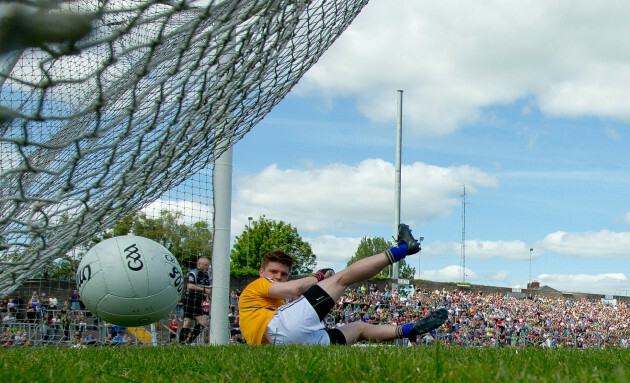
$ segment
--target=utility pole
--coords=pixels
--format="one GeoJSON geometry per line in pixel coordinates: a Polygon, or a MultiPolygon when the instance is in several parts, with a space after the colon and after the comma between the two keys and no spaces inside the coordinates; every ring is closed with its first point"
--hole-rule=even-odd
{"type": "MultiPolygon", "coordinates": [[[[401,157],[402,135],[402,111],[403,91],[398,89],[397,114],[397,127],[396,150],[395,181],[395,193],[394,238],[398,240],[398,227],[400,223],[401,195],[401,157]]],[[[399,263],[397,262],[392,265],[392,279],[399,279],[399,263]]]]}
{"type": "Polygon", "coordinates": [[[466,282],[466,274],[465,267],[466,269],[465,256],[465,250],[466,246],[465,242],[466,234],[466,192],[465,185],[463,185],[463,192],[460,196],[462,200],[462,230],[461,249],[460,272],[461,281],[464,283],[466,282]]]}

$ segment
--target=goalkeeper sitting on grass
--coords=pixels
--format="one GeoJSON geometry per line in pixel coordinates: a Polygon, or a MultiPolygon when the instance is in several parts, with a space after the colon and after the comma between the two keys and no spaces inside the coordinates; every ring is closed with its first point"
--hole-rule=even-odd
{"type": "Polygon", "coordinates": [[[287,281],[293,261],[290,255],[280,250],[271,251],[263,257],[259,271],[260,278],[249,284],[242,293],[239,300],[240,320],[240,329],[248,344],[350,344],[364,340],[372,341],[405,338],[415,339],[419,335],[441,326],[446,320],[448,315],[446,309],[440,309],[414,323],[399,325],[374,325],[362,322],[353,322],[339,328],[325,329],[323,321],[348,286],[364,281],[378,274],[383,268],[421,250],[419,242],[414,239],[408,226],[399,224],[398,246],[376,255],[359,260],[337,274],[331,269],[323,269],[308,277],[287,281]],[[299,297],[286,305],[285,299],[299,297]]]}

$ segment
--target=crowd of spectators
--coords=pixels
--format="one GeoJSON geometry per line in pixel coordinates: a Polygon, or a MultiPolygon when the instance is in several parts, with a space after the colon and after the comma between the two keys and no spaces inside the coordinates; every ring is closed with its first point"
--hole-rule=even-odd
{"type": "Polygon", "coordinates": [[[126,329],[106,323],[102,323],[82,306],[78,293],[74,289],[62,303],[52,293],[48,296],[44,293],[33,292],[27,300],[19,296],[2,299],[0,303],[0,313],[2,313],[2,334],[0,338],[0,347],[57,344],[66,344],[75,347],[81,347],[100,344],[105,345],[120,345],[126,342],[129,338],[122,338],[126,329]],[[99,341],[94,334],[100,334],[103,329],[103,339],[99,341]]]}
{"type": "Polygon", "coordinates": [[[346,323],[359,320],[371,323],[408,323],[426,315],[436,308],[443,307],[449,311],[449,319],[443,327],[420,338],[414,343],[428,345],[436,341],[449,345],[480,347],[506,347],[593,348],[628,347],[630,308],[628,302],[611,302],[602,300],[553,298],[535,296],[530,299],[523,299],[497,293],[488,295],[481,292],[436,290],[432,291],[424,290],[408,293],[402,293],[386,288],[380,291],[373,284],[368,288],[363,286],[347,292],[340,300],[330,316],[326,320],[328,326],[342,326],[346,323]]]}
{"type": "MultiPolygon", "coordinates": [[[[325,321],[327,327],[341,326],[356,321],[378,324],[400,324],[413,322],[441,306],[449,310],[449,318],[444,326],[416,339],[409,339],[403,343],[414,345],[430,345],[437,341],[443,344],[476,347],[535,347],[558,348],[627,348],[630,337],[630,304],[626,302],[612,302],[600,300],[553,298],[535,296],[525,299],[498,293],[489,294],[460,290],[425,290],[378,288],[373,284],[368,284],[346,291],[325,321]]],[[[0,304],[3,325],[2,346],[30,345],[34,341],[19,324],[37,327],[40,344],[61,341],[74,347],[85,347],[93,345],[106,345],[117,346],[132,343],[124,328],[100,322],[81,306],[75,291],[60,303],[52,294],[48,297],[34,292],[27,301],[18,297],[4,299],[0,304]]],[[[244,343],[239,330],[238,289],[230,292],[229,323],[231,334],[230,344],[244,343]]],[[[178,306],[163,327],[170,334],[164,337],[164,343],[176,344],[177,333],[181,328],[181,306],[178,306]]],[[[203,307],[209,307],[209,301],[203,307]]]]}

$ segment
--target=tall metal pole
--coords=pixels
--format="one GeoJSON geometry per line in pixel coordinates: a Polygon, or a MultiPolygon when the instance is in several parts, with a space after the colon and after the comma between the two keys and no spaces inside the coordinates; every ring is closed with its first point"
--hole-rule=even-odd
{"type": "MultiPolygon", "coordinates": [[[[396,155],[395,180],[395,201],[394,224],[394,238],[398,239],[398,227],[400,223],[401,195],[401,158],[402,136],[402,112],[403,90],[398,90],[398,100],[397,105],[398,109],[397,122],[396,155]]],[[[392,265],[392,276],[395,280],[399,278],[399,263],[397,262],[392,265]]]]}
{"type": "Polygon", "coordinates": [[[462,230],[461,253],[461,280],[464,284],[466,281],[466,276],[465,267],[466,269],[465,260],[465,246],[466,220],[466,215],[465,211],[466,207],[466,199],[465,201],[466,196],[465,185],[463,185],[463,194],[461,195],[462,201],[462,230]]]}
{"type": "Polygon", "coordinates": [[[527,287],[528,289],[532,281],[532,256],[533,248],[530,248],[529,271],[529,281],[527,287]]]}
{"type": "MultiPolygon", "coordinates": [[[[418,279],[420,279],[420,272],[421,252],[418,252],[418,279]]],[[[421,246],[423,239],[424,241],[424,237],[419,237],[418,240],[421,246]]]]}

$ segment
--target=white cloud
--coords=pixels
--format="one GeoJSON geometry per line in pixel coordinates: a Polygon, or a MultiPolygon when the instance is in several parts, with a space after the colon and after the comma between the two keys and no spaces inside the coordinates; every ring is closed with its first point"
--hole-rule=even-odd
{"type": "MultiPolygon", "coordinates": [[[[280,169],[274,164],[257,174],[240,178],[235,180],[236,189],[233,207],[235,217],[246,223],[246,215],[260,216],[264,214],[269,218],[287,221],[305,233],[339,231],[360,234],[353,225],[362,224],[382,224],[391,222],[394,203],[394,164],[379,159],[367,159],[354,166],[342,164],[334,164],[306,169],[280,169]]],[[[444,168],[417,162],[402,167],[402,220],[410,224],[419,221],[427,221],[449,215],[459,204],[458,198],[462,184],[466,184],[469,191],[473,194],[479,187],[498,187],[497,178],[470,166],[461,166],[444,168]]]]}
{"type": "MultiPolygon", "coordinates": [[[[510,241],[505,241],[501,240],[497,241],[478,240],[474,239],[472,240],[466,240],[466,244],[465,253],[467,258],[478,259],[500,258],[512,260],[520,260],[529,259],[530,255],[530,246],[521,241],[516,240],[510,241]]],[[[423,255],[428,256],[436,256],[448,254],[461,254],[461,242],[439,242],[423,245],[423,255]]],[[[542,251],[533,251],[532,258],[538,257],[542,255],[542,251]]]]}
{"type": "MultiPolygon", "coordinates": [[[[425,270],[421,271],[420,278],[423,279],[434,281],[450,282],[461,281],[461,267],[457,265],[451,265],[438,270],[425,270]]],[[[478,279],[477,274],[473,271],[465,267],[466,281],[474,281],[478,279]]]]}
{"type": "MultiPolygon", "coordinates": [[[[598,232],[575,233],[560,231],[548,234],[545,238],[530,245],[518,240],[507,241],[501,240],[493,241],[473,239],[466,241],[466,258],[483,259],[500,258],[508,260],[527,260],[530,256],[529,248],[533,248],[532,259],[543,257],[547,253],[552,253],[572,257],[630,258],[630,232],[613,232],[606,230],[598,232]]],[[[423,245],[423,255],[435,257],[445,255],[461,254],[461,242],[443,242],[437,241],[423,245]]]]}
{"type": "Polygon", "coordinates": [[[491,274],[489,279],[495,281],[499,282],[503,282],[507,281],[511,274],[509,271],[501,270],[495,272],[491,274]]]}
{"type": "Polygon", "coordinates": [[[627,276],[622,273],[606,273],[604,274],[596,274],[592,275],[586,274],[540,274],[537,278],[541,286],[547,285],[557,290],[568,292],[575,292],[604,294],[625,295],[629,288],[629,281],[627,276]]]}
{"type": "Polygon", "coordinates": [[[477,120],[486,106],[511,103],[519,99],[531,99],[543,112],[557,116],[602,116],[630,120],[630,99],[626,97],[630,79],[630,69],[627,65],[630,47],[619,43],[619,37],[630,33],[630,26],[625,17],[630,11],[630,3],[615,1],[585,2],[577,4],[568,0],[544,0],[524,2],[484,1],[476,2],[413,0],[372,0],[348,29],[301,81],[298,92],[319,92],[327,97],[358,97],[358,107],[374,121],[393,121],[397,110],[391,107],[397,89],[404,89],[406,126],[421,133],[446,134],[453,131],[463,122],[477,120]]]}
{"type": "Polygon", "coordinates": [[[333,268],[336,272],[345,269],[347,263],[354,255],[357,248],[360,242],[361,238],[345,237],[340,238],[330,235],[325,235],[317,238],[304,238],[304,240],[311,244],[312,249],[317,258],[317,268],[333,268]]]}
{"type": "Polygon", "coordinates": [[[559,254],[575,257],[597,257],[620,258],[626,258],[630,257],[630,232],[614,232],[607,230],[603,230],[599,232],[572,233],[560,231],[549,234],[541,241],[534,246],[541,247],[559,254]]]}

